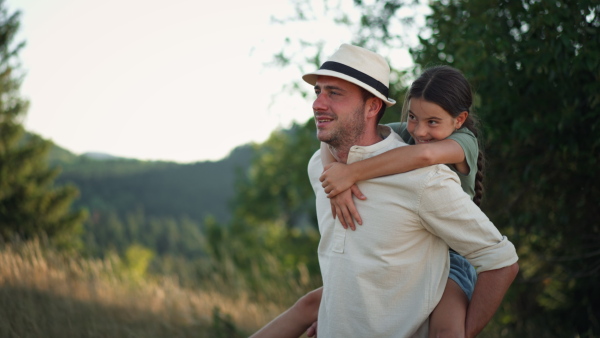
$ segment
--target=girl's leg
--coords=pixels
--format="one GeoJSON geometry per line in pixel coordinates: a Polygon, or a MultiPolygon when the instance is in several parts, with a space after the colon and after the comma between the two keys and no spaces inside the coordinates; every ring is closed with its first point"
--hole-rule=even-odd
{"type": "Polygon", "coordinates": [[[322,287],[308,293],[302,297],[291,307],[266,325],[249,338],[262,338],[279,337],[284,338],[288,337],[293,338],[299,338],[318,318],[318,314],[322,293],[322,287]]]}
{"type": "Polygon", "coordinates": [[[465,338],[465,328],[466,314],[469,301],[466,294],[454,280],[449,279],[440,301],[430,316],[429,331],[429,338],[456,337],[465,338]]]}

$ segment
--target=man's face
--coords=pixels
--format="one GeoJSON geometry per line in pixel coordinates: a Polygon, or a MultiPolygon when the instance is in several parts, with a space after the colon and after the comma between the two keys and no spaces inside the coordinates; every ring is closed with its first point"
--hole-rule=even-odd
{"type": "Polygon", "coordinates": [[[363,98],[361,89],[357,86],[349,82],[338,78],[325,76],[319,76],[314,88],[317,96],[313,104],[313,109],[317,130],[317,138],[322,142],[327,143],[333,147],[353,146],[363,133],[366,127],[365,110],[365,103],[363,98]]]}

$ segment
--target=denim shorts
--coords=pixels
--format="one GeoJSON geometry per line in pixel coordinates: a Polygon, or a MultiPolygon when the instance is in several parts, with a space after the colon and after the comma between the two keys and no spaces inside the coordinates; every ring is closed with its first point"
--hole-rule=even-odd
{"type": "Polygon", "coordinates": [[[449,278],[456,282],[465,293],[470,301],[473,293],[475,284],[477,279],[477,275],[475,270],[473,266],[463,257],[451,249],[449,252],[450,258],[450,265],[449,278]]]}

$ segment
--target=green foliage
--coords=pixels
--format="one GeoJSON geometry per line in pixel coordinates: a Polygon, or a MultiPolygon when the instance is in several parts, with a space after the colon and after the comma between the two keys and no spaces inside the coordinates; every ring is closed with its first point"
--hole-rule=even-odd
{"type": "Polygon", "coordinates": [[[142,281],[147,275],[148,267],[154,255],[152,251],[140,245],[130,245],[125,252],[124,258],[121,262],[122,264],[122,268],[132,280],[137,281],[142,281]]]}
{"type": "Polygon", "coordinates": [[[291,305],[301,296],[322,284],[320,276],[316,252],[319,237],[315,230],[309,228],[303,231],[290,228],[283,224],[275,221],[251,224],[238,220],[236,224],[228,224],[206,223],[206,250],[209,254],[207,259],[198,262],[197,275],[202,282],[220,292],[226,292],[234,297],[248,297],[253,301],[291,305]]]}
{"type": "Polygon", "coordinates": [[[94,256],[101,256],[108,250],[113,250],[122,255],[133,245],[141,245],[151,249],[160,256],[173,255],[192,259],[204,256],[203,246],[204,236],[202,232],[203,227],[201,223],[184,216],[159,217],[147,216],[142,209],[137,209],[120,216],[116,212],[98,213],[92,213],[91,217],[85,222],[85,230],[84,241],[87,251],[94,256]]]}
{"type": "Polygon", "coordinates": [[[58,245],[65,248],[77,248],[82,223],[86,216],[85,211],[70,211],[71,202],[79,195],[77,189],[72,186],[54,187],[54,180],[58,174],[58,170],[47,168],[46,155],[50,147],[51,143],[35,135],[31,135],[24,140],[25,132],[20,122],[27,110],[28,102],[19,97],[20,79],[17,56],[24,43],[14,45],[14,39],[19,27],[19,12],[9,14],[3,1],[0,1],[0,236],[4,238],[18,237],[28,239],[45,235],[58,245]]]}

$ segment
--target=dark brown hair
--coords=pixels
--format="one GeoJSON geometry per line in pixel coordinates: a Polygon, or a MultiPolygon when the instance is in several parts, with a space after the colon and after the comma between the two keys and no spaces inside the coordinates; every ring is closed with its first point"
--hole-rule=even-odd
{"type": "Polygon", "coordinates": [[[405,121],[407,117],[409,101],[412,98],[418,98],[438,105],[455,118],[464,111],[468,111],[468,117],[460,128],[466,128],[472,132],[478,140],[479,150],[477,164],[478,170],[475,179],[475,195],[472,200],[480,206],[483,195],[483,175],[485,164],[485,159],[480,140],[479,123],[472,111],[473,95],[471,85],[460,71],[450,66],[435,66],[425,70],[412,84],[407,93],[404,103],[402,120],[405,121]]]}

